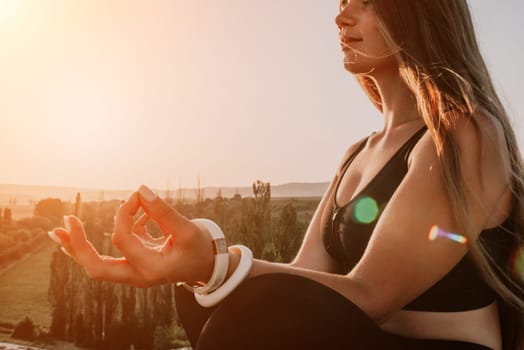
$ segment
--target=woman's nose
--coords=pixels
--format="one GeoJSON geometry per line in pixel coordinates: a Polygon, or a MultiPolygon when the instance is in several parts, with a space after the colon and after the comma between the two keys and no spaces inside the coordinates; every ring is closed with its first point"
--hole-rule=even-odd
{"type": "Polygon", "coordinates": [[[350,11],[347,10],[349,6],[344,9],[336,16],[335,21],[339,31],[342,31],[344,27],[351,26],[349,27],[356,25],[356,20],[355,18],[350,11]]]}

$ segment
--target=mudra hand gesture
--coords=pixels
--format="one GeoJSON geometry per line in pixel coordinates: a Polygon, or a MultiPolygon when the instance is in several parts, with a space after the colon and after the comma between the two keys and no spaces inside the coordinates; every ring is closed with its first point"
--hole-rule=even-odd
{"type": "Polygon", "coordinates": [[[76,216],[65,216],[64,220],[66,228],[55,228],[48,234],[58,243],[62,245],[62,250],[84,268],[90,278],[114,282],[126,283],[139,287],[147,287],[164,283],[184,281],[192,283],[208,280],[213,270],[214,258],[212,239],[205,227],[191,221],[180,214],[147,187],[141,186],[138,191],[133,193],[117,210],[112,236],[112,242],[124,257],[118,258],[100,255],[88,240],[82,223],[76,216]],[[163,238],[153,238],[147,231],[146,224],[150,218],[157,223],[163,235],[163,238]],[[137,220],[133,219],[141,207],[145,213],[137,220]]]}

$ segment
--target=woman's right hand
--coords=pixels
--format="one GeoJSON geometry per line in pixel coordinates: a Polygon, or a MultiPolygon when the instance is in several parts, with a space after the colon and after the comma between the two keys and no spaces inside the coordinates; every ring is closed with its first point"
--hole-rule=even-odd
{"type": "Polygon", "coordinates": [[[139,287],[147,287],[169,282],[183,282],[195,283],[199,281],[206,282],[210,277],[213,269],[214,257],[212,239],[205,227],[200,226],[183,216],[145,186],[141,186],[138,191],[133,193],[117,210],[112,237],[113,243],[124,257],[117,258],[100,255],[87,239],[82,222],[75,216],[65,217],[67,229],[57,227],[52,231],[59,239],[66,253],[84,268],[90,278],[114,282],[126,283],[139,287]],[[152,238],[145,229],[145,224],[148,218],[157,223],[164,237],[160,240],[152,238]],[[143,216],[135,222],[134,217],[141,207],[148,217],[143,216]]]}

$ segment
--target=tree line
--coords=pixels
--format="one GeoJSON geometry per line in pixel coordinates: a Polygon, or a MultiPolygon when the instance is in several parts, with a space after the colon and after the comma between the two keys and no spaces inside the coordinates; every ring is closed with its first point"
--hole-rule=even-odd
{"type": "Polygon", "coordinates": [[[18,220],[12,220],[12,210],[9,208],[0,208],[0,268],[15,262],[27,254],[37,249],[45,242],[47,242],[46,232],[52,227],[53,223],[48,217],[38,215],[38,211],[35,211],[35,216],[18,220]]]}

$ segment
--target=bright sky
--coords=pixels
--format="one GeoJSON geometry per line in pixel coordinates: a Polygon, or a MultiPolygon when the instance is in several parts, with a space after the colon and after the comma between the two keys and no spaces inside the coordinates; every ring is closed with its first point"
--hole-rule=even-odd
{"type": "MultiPolygon", "coordinates": [[[[133,189],[144,183],[156,188],[194,186],[199,175],[203,186],[245,186],[257,179],[273,183],[329,181],[345,149],[359,138],[381,127],[381,119],[350,75],[344,72],[334,19],[338,6],[337,0],[270,0],[260,1],[230,0],[198,1],[176,0],[0,0],[0,183],[79,186],[112,189],[133,189]]],[[[502,99],[514,117],[520,142],[524,141],[524,101],[522,97],[524,50],[524,3],[520,0],[470,0],[478,27],[480,42],[502,99]]]]}

